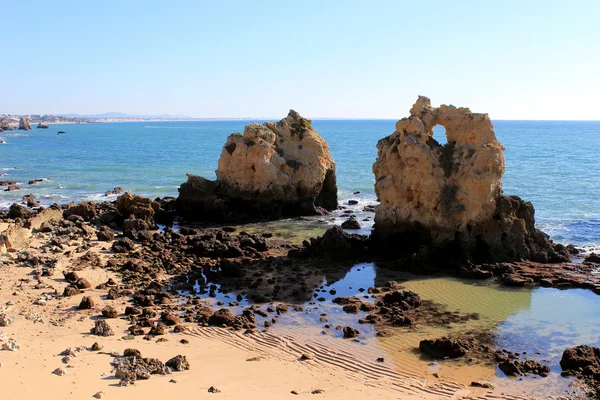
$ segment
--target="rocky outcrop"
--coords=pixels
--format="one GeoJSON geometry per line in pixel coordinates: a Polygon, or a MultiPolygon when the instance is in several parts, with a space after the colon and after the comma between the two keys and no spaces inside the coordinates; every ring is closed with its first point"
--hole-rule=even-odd
{"type": "Polygon", "coordinates": [[[124,218],[128,218],[133,215],[135,218],[151,222],[153,227],[154,216],[160,209],[160,203],[153,200],[129,193],[130,192],[126,192],[123,195],[118,197],[116,203],[117,210],[124,218]]]}
{"type": "Polygon", "coordinates": [[[472,113],[469,109],[443,105],[433,109],[428,98],[420,96],[410,111],[410,116],[397,122],[395,133],[378,141],[378,157],[372,168],[376,179],[375,189],[381,204],[376,208],[374,238],[385,243],[382,248],[398,247],[399,242],[406,252],[417,252],[423,245],[431,251],[427,258],[435,257],[437,252],[443,259],[462,260],[467,259],[479,262],[530,260],[541,262],[567,261],[568,255],[564,248],[555,248],[546,235],[535,229],[533,205],[515,196],[503,197],[501,178],[504,172],[503,147],[495,136],[492,123],[487,114],[472,113]],[[448,144],[442,145],[433,138],[433,127],[441,124],[446,130],[448,144]]]}
{"type": "Polygon", "coordinates": [[[50,126],[44,123],[40,122],[39,122],[37,126],[37,129],[48,129],[49,127],[50,126]]]}
{"type": "Polygon", "coordinates": [[[0,131],[7,131],[12,129],[11,124],[10,126],[10,121],[8,117],[2,117],[4,118],[0,119],[0,131]]]}
{"type": "Polygon", "coordinates": [[[21,117],[19,121],[19,124],[18,129],[21,130],[31,130],[31,128],[29,120],[25,117],[21,117]]]}
{"type": "Polygon", "coordinates": [[[268,122],[261,125],[254,123],[246,126],[243,135],[237,133],[230,135],[223,149],[218,165],[216,182],[188,174],[188,181],[180,186],[177,202],[178,213],[188,220],[220,222],[224,221],[273,219],[286,216],[313,215],[324,210],[337,209],[337,192],[335,166],[327,144],[312,127],[311,122],[292,110],[287,117],[277,123],[268,122]]]}

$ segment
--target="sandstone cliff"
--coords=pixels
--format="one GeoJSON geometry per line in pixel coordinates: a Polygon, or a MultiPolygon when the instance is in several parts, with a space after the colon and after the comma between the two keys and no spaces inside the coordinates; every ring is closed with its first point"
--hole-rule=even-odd
{"type": "Polygon", "coordinates": [[[21,117],[19,121],[19,125],[18,129],[21,130],[30,130],[31,128],[29,120],[25,117],[21,117]]]}
{"type": "Polygon", "coordinates": [[[469,109],[443,105],[438,108],[432,107],[429,99],[421,96],[410,111],[410,116],[397,122],[395,132],[377,142],[378,156],[373,166],[376,181],[375,189],[381,203],[376,210],[374,237],[384,241],[402,240],[403,244],[416,250],[423,245],[436,249],[445,249],[446,255],[453,254],[458,258],[467,258],[479,261],[503,261],[525,259],[540,261],[557,261],[566,257],[554,251],[554,246],[543,233],[535,229],[533,206],[517,197],[502,197],[502,176],[504,172],[503,148],[495,136],[492,123],[487,114],[472,113],[469,109]],[[445,127],[448,143],[442,146],[433,137],[433,128],[437,124],[445,127]]]}
{"type": "Polygon", "coordinates": [[[231,134],[222,150],[216,173],[217,181],[211,181],[188,174],[188,181],[180,186],[177,203],[178,212],[186,219],[202,221],[215,221],[269,219],[291,216],[316,214],[320,209],[332,210],[337,208],[337,192],[335,166],[327,144],[312,127],[311,122],[292,110],[286,118],[277,123],[251,124],[245,127],[244,134],[231,134]]]}

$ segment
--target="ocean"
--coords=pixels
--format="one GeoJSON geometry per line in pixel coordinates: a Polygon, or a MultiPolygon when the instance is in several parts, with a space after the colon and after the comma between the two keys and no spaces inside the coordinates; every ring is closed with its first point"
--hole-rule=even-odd
{"type": "MultiPolygon", "coordinates": [[[[51,125],[49,129],[2,132],[0,138],[6,142],[0,146],[0,180],[19,181],[22,191],[0,192],[0,207],[5,208],[20,200],[24,194],[34,193],[43,205],[85,200],[113,200],[114,196],[104,196],[105,192],[118,186],[127,191],[150,197],[177,196],[177,187],[186,180],[186,173],[193,173],[213,179],[222,147],[230,133],[242,131],[248,120],[227,121],[139,122],[72,125],[51,125]],[[37,185],[27,185],[28,180],[47,178],[37,185]],[[57,131],[67,131],[65,135],[57,135],[57,131]]],[[[594,248],[600,245],[600,157],[596,156],[600,145],[600,122],[574,121],[494,121],[496,136],[505,147],[506,169],[503,184],[505,194],[518,196],[535,204],[537,225],[556,241],[594,248]]],[[[351,199],[359,200],[358,208],[375,202],[372,166],[377,154],[376,146],[377,140],[394,132],[395,120],[314,120],[313,126],[329,144],[336,163],[339,195],[342,204],[351,199]]],[[[435,138],[445,142],[443,127],[436,127],[435,138]]]]}

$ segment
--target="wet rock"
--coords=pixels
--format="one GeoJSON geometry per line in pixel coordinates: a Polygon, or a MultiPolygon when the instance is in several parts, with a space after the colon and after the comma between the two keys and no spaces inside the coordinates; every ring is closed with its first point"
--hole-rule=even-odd
{"type": "Polygon", "coordinates": [[[422,340],[419,345],[419,349],[424,353],[434,358],[456,358],[464,356],[467,352],[469,347],[467,343],[458,339],[454,339],[443,337],[432,340],[422,340]]]}
{"type": "Polygon", "coordinates": [[[110,327],[106,321],[102,320],[97,320],[99,321],[95,321],[94,327],[90,330],[90,333],[95,335],[107,337],[108,336],[113,336],[114,334],[113,330],[110,327]]]}
{"type": "Polygon", "coordinates": [[[360,333],[358,330],[349,326],[347,326],[342,329],[344,338],[353,338],[357,337],[360,333]]]}
{"type": "Polygon", "coordinates": [[[174,371],[183,371],[188,370],[190,369],[190,365],[185,356],[181,355],[177,355],[166,362],[165,365],[170,368],[174,371]]]}
{"type": "Polygon", "coordinates": [[[310,242],[304,242],[304,249],[293,249],[289,251],[288,255],[293,258],[314,257],[329,259],[338,261],[341,260],[362,260],[369,257],[369,249],[370,241],[369,237],[355,234],[351,234],[344,232],[342,228],[338,226],[334,226],[326,231],[321,237],[316,238],[311,238],[310,242]]]}
{"type": "Polygon", "coordinates": [[[563,371],[571,371],[575,372],[582,371],[590,367],[596,370],[600,373],[600,348],[598,348],[586,345],[581,345],[573,348],[569,348],[564,351],[560,361],[560,365],[563,371]]]}
{"type": "Polygon", "coordinates": [[[218,326],[232,326],[235,321],[235,318],[229,309],[224,309],[216,310],[213,314],[208,320],[209,325],[218,326]]]}
{"type": "Polygon", "coordinates": [[[341,228],[351,230],[357,230],[361,228],[361,227],[358,221],[354,218],[351,218],[345,221],[341,224],[341,228]]]}
{"type": "Polygon", "coordinates": [[[382,297],[383,304],[388,305],[394,305],[399,307],[404,310],[409,310],[417,308],[421,306],[421,301],[420,297],[417,293],[410,291],[406,291],[396,290],[398,291],[393,291],[386,294],[382,297]]]}
{"type": "Polygon", "coordinates": [[[120,194],[123,192],[122,188],[118,187],[116,187],[114,188],[106,192],[105,191],[105,196],[115,195],[120,194]]]}

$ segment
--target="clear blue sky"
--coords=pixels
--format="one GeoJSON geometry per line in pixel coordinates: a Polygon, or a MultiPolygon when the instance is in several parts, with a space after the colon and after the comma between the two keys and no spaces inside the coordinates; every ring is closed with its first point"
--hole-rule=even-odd
{"type": "Polygon", "coordinates": [[[470,107],[473,111],[488,112],[493,119],[600,119],[600,0],[560,1],[333,1],[111,1],[46,1],[6,0],[2,3],[0,81],[0,113],[96,113],[119,111],[134,114],[180,113],[196,117],[283,117],[291,107],[308,117],[397,118],[405,116],[418,94],[430,96],[435,106],[444,103],[470,107]]]}

